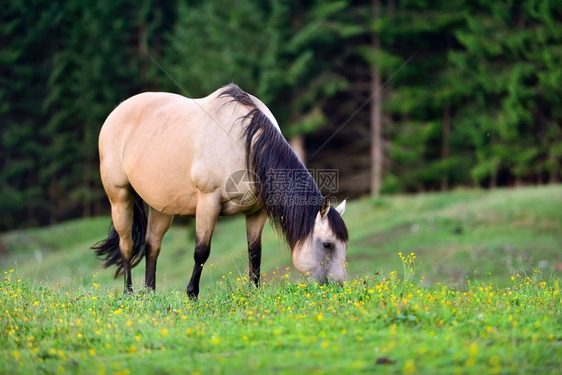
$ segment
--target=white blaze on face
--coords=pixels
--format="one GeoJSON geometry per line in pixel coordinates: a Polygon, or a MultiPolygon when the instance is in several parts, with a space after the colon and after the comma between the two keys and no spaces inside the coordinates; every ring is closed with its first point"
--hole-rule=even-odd
{"type": "MultiPolygon", "coordinates": [[[[347,243],[339,240],[335,237],[330,227],[329,222],[326,216],[322,217],[319,212],[316,219],[316,223],[313,235],[304,242],[298,245],[293,249],[292,256],[295,268],[308,277],[320,283],[332,282],[341,283],[347,280],[346,261],[346,255],[347,243]]],[[[345,201],[336,208],[336,209],[341,216],[345,210],[345,201]]]]}

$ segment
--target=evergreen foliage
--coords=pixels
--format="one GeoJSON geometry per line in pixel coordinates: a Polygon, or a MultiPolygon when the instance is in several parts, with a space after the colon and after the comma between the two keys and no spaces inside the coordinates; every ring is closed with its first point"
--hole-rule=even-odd
{"type": "Polygon", "coordinates": [[[78,1],[8,0],[0,8],[0,230],[48,224],[78,216],[89,216],[107,212],[108,207],[98,176],[97,135],[105,118],[118,103],[136,93],[149,90],[173,91],[188,96],[203,96],[232,81],[260,98],[273,110],[286,136],[306,135],[310,167],[339,169],[340,193],[354,197],[369,192],[369,109],[357,110],[373,96],[369,81],[375,65],[386,83],[383,89],[383,193],[445,189],[462,185],[487,187],[558,182],[561,178],[562,152],[562,4],[561,0],[483,1],[454,0],[450,1],[379,0],[380,14],[373,18],[374,1],[318,0],[311,2],[272,0],[263,2],[243,1],[101,0],[91,4],[78,1]],[[374,51],[371,36],[376,35],[381,45],[374,51]]]}

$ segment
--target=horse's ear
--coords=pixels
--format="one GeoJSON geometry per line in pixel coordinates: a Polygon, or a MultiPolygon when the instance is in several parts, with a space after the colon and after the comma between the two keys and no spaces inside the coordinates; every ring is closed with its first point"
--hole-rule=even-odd
{"type": "Polygon", "coordinates": [[[346,208],[347,197],[345,200],[336,207],[336,211],[340,214],[341,217],[344,213],[346,208]]]}
{"type": "Polygon", "coordinates": [[[320,209],[320,213],[319,211],[320,217],[321,219],[325,219],[331,206],[329,200],[324,200],[320,209]]]}

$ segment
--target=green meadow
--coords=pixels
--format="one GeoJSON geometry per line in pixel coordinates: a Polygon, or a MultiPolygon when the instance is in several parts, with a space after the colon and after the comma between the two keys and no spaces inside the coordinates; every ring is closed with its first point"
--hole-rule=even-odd
{"type": "Polygon", "coordinates": [[[559,290],[562,270],[562,186],[553,186],[485,191],[460,189],[453,192],[363,199],[350,202],[344,216],[351,234],[348,255],[349,280],[344,286],[307,284],[292,267],[288,249],[268,226],[264,234],[263,283],[259,289],[248,285],[244,222],[242,217],[221,219],[213,239],[212,255],[205,267],[199,302],[188,301],[184,292],[192,267],[193,230],[191,221],[180,218],[166,236],[159,261],[156,293],[142,291],[143,267],[139,266],[132,275],[136,294],[123,297],[122,279],[113,280],[114,269],[102,269],[89,247],[106,236],[109,218],[81,219],[46,228],[8,232],[2,235],[0,302],[0,373],[138,374],[323,373],[467,374],[478,373],[558,374],[562,372],[562,303],[559,290]]]}

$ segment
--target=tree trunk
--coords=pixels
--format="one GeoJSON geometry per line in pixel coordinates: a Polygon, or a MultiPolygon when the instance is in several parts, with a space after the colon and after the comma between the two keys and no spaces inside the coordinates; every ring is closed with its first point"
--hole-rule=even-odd
{"type": "MultiPolygon", "coordinates": [[[[444,110],[443,116],[442,133],[442,147],[441,158],[444,163],[449,157],[449,142],[451,125],[450,112],[450,107],[447,105],[444,110]]],[[[449,188],[449,178],[448,173],[444,173],[441,178],[441,190],[446,192],[449,188]]]]}
{"type": "MultiPolygon", "coordinates": [[[[289,139],[289,143],[292,148],[295,152],[300,161],[305,164],[306,153],[304,143],[304,138],[305,138],[303,134],[296,134],[289,139]]],[[[303,24],[302,13],[302,5],[300,0],[295,2],[295,8],[296,10],[291,19],[292,29],[293,33],[298,33],[301,29],[303,24]]],[[[296,106],[291,106],[290,112],[291,116],[290,115],[291,120],[296,121],[302,114],[294,107],[296,106]]],[[[300,91],[298,87],[295,90],[295,97],[300,97],[300,91]]]]}
{"type": "MultiPolygon", "coordinates": [[[[377,197],[380,192],[382,177],[382,158],[383,154],[382,129],[382,102],[381,77],[379,63],[377,60],[380,47],[380,40],[377,33],[373,31],[371,36],[372,40],[372,46],[375,57],[375,61],[371,63],[371,85],[370,89],[373,100],[371,107],[370,119],[371,133],[371,171],[370,188],[371,196],[377,197]]],[[[372,6],[373,20],[380,17],[380,0],[373,0],[372,6]]]]}
{"type": "Polygon", "coordinates": [[[489,189],[495,189],[497,186],[497,180],[498,174],[497,170],[495,171],[494,171],[490,178],[489,189]]]}
{"type": "Polygon", "coordinates": [[[138,52],[140,64],[140,77],[142,85],[146,90],[148,72],[148,64],[147,57],[148,53],[147,34],[147,26],[144,19],[138,30],[138,52]]]}
{"type": "Polygon", "coordinates": [[[304,164],[305,164],[306,154],[306,152],[304,144],[304,135],[300,134],[294,136],[290,138],[289,143],[292,148],[295,152],[300,161],[304,164]]]}
{"type": "Polygon", "coordinates": [[[559,182],[560,164],[558,158],[555,156],[551,156],[551,158],[553,166],[550,172],[549,181],[550,184],[556,184],[559,182]]]}
{"type": "Polygon", "coordinates": [[[97,163],[97,159],[95,156],[95,148],[90,146],[95,143],[94,138],[95,138],[93,126],[89,124],[84,124],[83,140],[84,160],[84,164],[82,170],[82,216],[86,218],[92,216],[92,190],[93,188],[91,183],[92,170],[97,163]]]}
{"type": "Polygon", "coordinates": [[[89,160],[85,164],[83,171],[83,190],[84,188],[83,195],[82,215],[85,219],[92,216],[92,203],[91,194],[92,188],[89,181],[91,172],[91,164],[89,160]]]}

